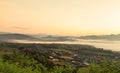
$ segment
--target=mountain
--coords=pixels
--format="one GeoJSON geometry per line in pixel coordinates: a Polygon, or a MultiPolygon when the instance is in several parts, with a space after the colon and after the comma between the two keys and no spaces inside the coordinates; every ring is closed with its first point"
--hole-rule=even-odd
{"type": "Polygon", "coordinates": [[[42,40],[47,41],[75,41],[73,39],[66,36],[56,36],[48,35],[50,36],[42,37],[41,38],[42,40]]]}
{"type": "Polygon", "coordinates": [[[51,35],[45,34],[28,34],[28,35],[38,38],[50,36],[51,35]]]}
{"type": "Polygon", "coordinates": [[[107,40],[116,41],[120,41],[120,34],[114,35],[116,34],[113,34],[109,35],[96,35],[86,36],[82,36],[78,38],[81,39],[88,39],[99,40],[103,39],[101,40],[107,40]]]}
{"type": "Polygon", "coordinates": [[[52,41],[73,41],[71,38],[63,36],[58,36],[50,35],[40,34],[42,35],[38,34],[40,35],[32,34],[33,35],[28,34],[24,34],[12,33],[0,33],[0,41],[6,41],[4,42],[9,41],[13,41],[14,42],[16,40],[22,40],[35,41],[47,41],[51,42],[52,41]]]}
{"type": "Polygon", "coordinates": [[[71,38],[72,37],[67,36],[63,36],[55,35],[43,34],[31,34],[33,35],[29,35],[35,37],[35,38],[39,38],[41,42],[42,41],[76,41],[71,38]]]}
{"type": "Polygon", "coordinates": [[[4,32],[0,32],[0,41],[9,41],[13,40],[11,41],[16,40],[21,40],[36,41],[46,41],[51,42],[55,41],[53,42],[67,41],[76,41],[76,39],[84,39],[99,40],[105,40],[116,41],[120,41],[120,34],[116,34],[115,36],[115,34],[107,35],[97,35],[83,36],[78,37],[66,36],[51,35],[45,34],[24,34],[14,33],[4,32]]]}
{"type": "Polygon", "coordinates": [[[23,34],[11,33],[6,34],[8,33],[4,34],[0,34],[0,41],[4,41],[15,40],[38,40],[38,38],[35,38],[31,36],[23,34]]]}

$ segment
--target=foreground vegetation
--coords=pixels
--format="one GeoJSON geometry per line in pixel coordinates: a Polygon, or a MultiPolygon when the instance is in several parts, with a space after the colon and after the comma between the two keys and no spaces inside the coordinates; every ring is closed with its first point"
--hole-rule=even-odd
{"type": "Polygon", "coordinates": [[[120,73],[120,53],[118,52],[113,52],[108,50],[104,50],[99,48],[96,48],[92,46],[86,45],[74,45],[56,44],[22,44],[4,43],[0,43],[0,73],[120,73]]]}

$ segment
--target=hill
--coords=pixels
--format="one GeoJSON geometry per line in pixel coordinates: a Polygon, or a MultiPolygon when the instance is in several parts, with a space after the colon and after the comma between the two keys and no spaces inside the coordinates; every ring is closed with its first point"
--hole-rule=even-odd
{"type": "Polygon", "coordinates": [[[0,41],[5,41],[5,42],[7,41],[12,42],[10,41],[15,42],[17,42],[13,40],[21,40],[25,41],[23,40],[32,41],[50,41],[48,42],[55,41],[74,41],[72,39],[67,37],[61,36],[47,35],[41,35],[43,34],[39,35],[35,35],[25,34],[11,33],[6,33],[8,32],[4,33],[6,32],[1,32],[0,35],[0,41]]]}
{"type": "Polygon", "coordinates": [[[0,41],[4,41],[17,40],[38,40],[38,39],[28,35],[22,34],[11,33],[9,34],[0,34],[0,41]]]}
{"type": "Polygon", "coordinates": [[[120,34],[115,35],[113,34],[109,35],[96,35],[86,36],[82,36],[78,38],[81,39],[87,39],[100,40],[110,40],[114,41],[112,40],[116,41],[120,41],[120,34]]]}

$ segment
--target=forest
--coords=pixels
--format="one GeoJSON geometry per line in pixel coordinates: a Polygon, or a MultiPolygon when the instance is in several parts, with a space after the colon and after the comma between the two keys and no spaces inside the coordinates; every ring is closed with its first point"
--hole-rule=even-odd
{"type": "Polygon", "coordinates": [[[105,50],[102,48],[97,48],[93,46],[88,45],[68,44],[30,44],[11,43],[1,42],[0,45],[0,73],[120,73],[120,52],[116,52],[109,50],[105,50]]]}

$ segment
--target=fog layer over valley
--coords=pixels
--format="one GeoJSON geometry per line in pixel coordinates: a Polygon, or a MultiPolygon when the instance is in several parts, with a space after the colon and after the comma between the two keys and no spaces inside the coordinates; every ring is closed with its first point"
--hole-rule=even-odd
{"type": "Polygon", "coordinates": [[[36,34],[31,35],[29,34],[25,34],[9,33],[1,33],[0,36],[0,41],[8,42],[19,43],[39,43],[50,44],[54,43],[63,44],[80,44],[93,45],[93,46],[105,49],[116,51],[120,51],[120,34],[116,35],[104,35],[96,36],[98,35],[86,36],[80,36],[76,37],[70,36],[58,36],[54,35],[38,34],[34,35],[36,34]]]}

